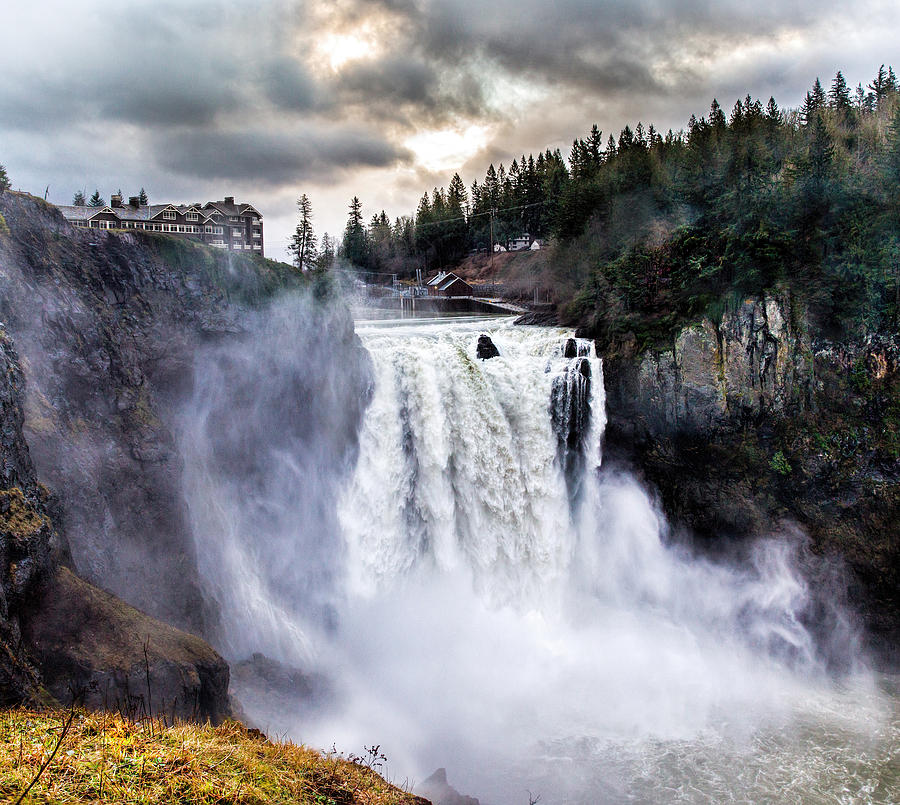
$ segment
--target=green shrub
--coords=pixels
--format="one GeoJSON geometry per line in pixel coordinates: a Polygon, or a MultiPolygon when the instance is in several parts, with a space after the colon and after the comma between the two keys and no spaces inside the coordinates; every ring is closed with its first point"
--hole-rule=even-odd
{"type": "Polygon", "coordinates": [[[779,475],[786,476],[792,472],[792,468],[782,450],[778,450],[774,455],[770,461],[770,468],[779,475]]]}

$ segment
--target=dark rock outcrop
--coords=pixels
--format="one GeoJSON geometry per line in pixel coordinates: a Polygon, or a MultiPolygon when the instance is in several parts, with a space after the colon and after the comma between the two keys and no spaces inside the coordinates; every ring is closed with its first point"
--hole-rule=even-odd
{"type": "Polygon", "coordinates": [[[426,797],[435,805],[481,805],[477,798],[461,794],[453,787],[449,785],[445,768],[439,768],[416,788],[417,792],[426,797]]]}
{"type": "Polygon", "coordinates": [[[556,327],[560,325],[560,319],[555,306],[552,306],[533,310],[516,318],[514,324],[519,325],[556,327]]]}
{"type": "MultiPolygon", "coordinates": [[[[557,437],[557,455],[564,472],[570,500],[576,501],[580,491],[585,463],[585,448],[591,416],[590,396],[591,392],[591,365],[586,357],[577,357],[572,359],[564,371],[553,378],[551,389],[550,411],[552,424],[557,437]]],[[[568,341],[565,346],[565,353],[568,358],[570,351],[578,355],[574,339],[569,339],[574,348],[570,350],[568,341]]]]}
{"type": "Polygon", "coordinates": [[[703,321],[679,331],[669,349],[639,353],[626,338],[603,355],[609,419],[606,434],[605,459],[627,462],[658,490],[662,506],[677,528],[682,525],[704,548],[716,550],[725,543],[779,531],[787,523],[798,524],[808,536],[812,552],[847,567],[845,595],[863,616],[875,651],[888,663],[900,662],[896,655],[900,630],[900,479],[900,383],[894,342],[876,339],[858,345],[817,343],[802,306],[789,297],[749,300],[716,321],[703,321]]]}
{"type": "Polygon", "coordinates": [[[77,577],[61,564],[69,559],[64,544],[54,529],[49,513],[54,509],[46,490],[38,482],[23,429],[24,377],[11,339],[0,327],[0,462],[3,486],[0,497],[0,704],[65,702],[79,691],[89,706],[128,702],[129,693],[149,690],[157,697],[154,711],[219,720],[228,715],[228,667],[218,655],[200,639],[161,624],[77,577]]]}
{"type": "Polygon", "coordinates": [[[47,491],[39,486],[23,432],[24,376],[12,341],[0,325],[0,615],[0,704],[5,705],[39,699],[41,695],[38,671],[23,644],[21,625],[22,608],[51,567],[51,556],[55,535],[46,509],[47,491]]]}
{"type": "Polygon", "coordinates": [[[150,713],[218,723],[231,715],[228,696],[229,670],[227,663],[203,640],[156,620],[74,575],[68,568],[60,567],[43,585],[22,614],[22,635],[36,658],[45,688],[62,704],[77,698],[90,708],[117,709],[125,715],[150,713]]]}
{"type": "Polygon", "coordinates": [[[478,338],[476,349],[476,354],[477,358],[484,360],[500,356],[500,353],[496,346],[487,334],[481,334],[478,338]]]}
{"type": "Polygon", "coordinates": [[[254,653],[251,658],[232,664],[231,690],[234,697],[245,711],[264,715],[266,723],[259,725],[276,732],[287,732],[298,723],[302,723],[323,704],[331,700],[332,688],[328,680],[319,674],[309,673],[299,668],[291,667],[259,653],[254,653]]]}

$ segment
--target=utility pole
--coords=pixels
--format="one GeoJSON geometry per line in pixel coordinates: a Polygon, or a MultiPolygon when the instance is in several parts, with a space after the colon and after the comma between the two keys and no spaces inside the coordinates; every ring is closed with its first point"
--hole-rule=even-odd
{"type": "Polygon", "coordinates": [[[491,273],[493,277],[493,264],[494,242],[494,209],[492,208],[490,212],[490,232],[489,255],[491,273]]]}

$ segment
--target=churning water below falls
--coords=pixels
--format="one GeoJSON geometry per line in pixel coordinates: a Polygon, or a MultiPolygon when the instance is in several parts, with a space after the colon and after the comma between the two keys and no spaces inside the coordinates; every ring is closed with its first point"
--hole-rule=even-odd
{"type": "MultiPolygon", "coordinates": [[[[808,602],[808,586],[796,569],[797,540],[761,540],[739,567],[700,559],[666,542],[664,519],[635,479],[600,466],[605,416],[602,366],[591,345],[560,329],[514,327],[507,319],[458,319],[357,322],[357,331],[372,358],[375,384],[360,435],[359,455],[340,485],[333,543],[322,550],[323,526],[313,535],[290,478],[305,461],[282,455],[267,482],[253,485],[268,528],[245,523],[247,504],[215,473],[204,425],[222,393],[222,378],[210,371],[199,385],[185,434],[186,472],[203,572],[222,612],[223,650],[234,661],[257,651],[313,673],[313,703],[249,697],[244,702],[251,719],[308,744],[358,753],[377,743],[389,758],[384,773],[395,782],[414,784],[444,766],[451,785],[489,805],[524,805],[539,795],[542,803],[841,803],[896,802],[900,796],[900,716],[896,682],[853,667],[854,642],[831,646],[851,669],[837,680],[828,674],[801,616],[808,602]],[[480,361],[476,353],[480,333],[488,333],[500,356],[480,361]]],[[[267,354],[281,343],[270,333],[267,354]]],[[[309,489],[308,466],[299,485],[309,489]]]]}

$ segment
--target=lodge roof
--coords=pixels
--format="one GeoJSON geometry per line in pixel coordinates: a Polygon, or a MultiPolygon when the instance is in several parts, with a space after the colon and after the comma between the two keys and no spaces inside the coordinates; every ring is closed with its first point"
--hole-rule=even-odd
{"type": "Polygon", "coordinates": [[[227,205],[223,202],[210,202],[203,206],[195,204],[158,204],[134,206],[128,203],[115,207],[108,205],[96,207],[89,206],[57,205],[64,217],[70,220],[89,220],[102,213],[113,214],[121,220],[130,220],[149,221],[160,215],[164,210],[172,209],[183,215],[189,212],[196,212],[205,223],[217,212],[227,216],[237,216],[251,212],[261,218],[261,214],[250,204],[227,205]]]}

